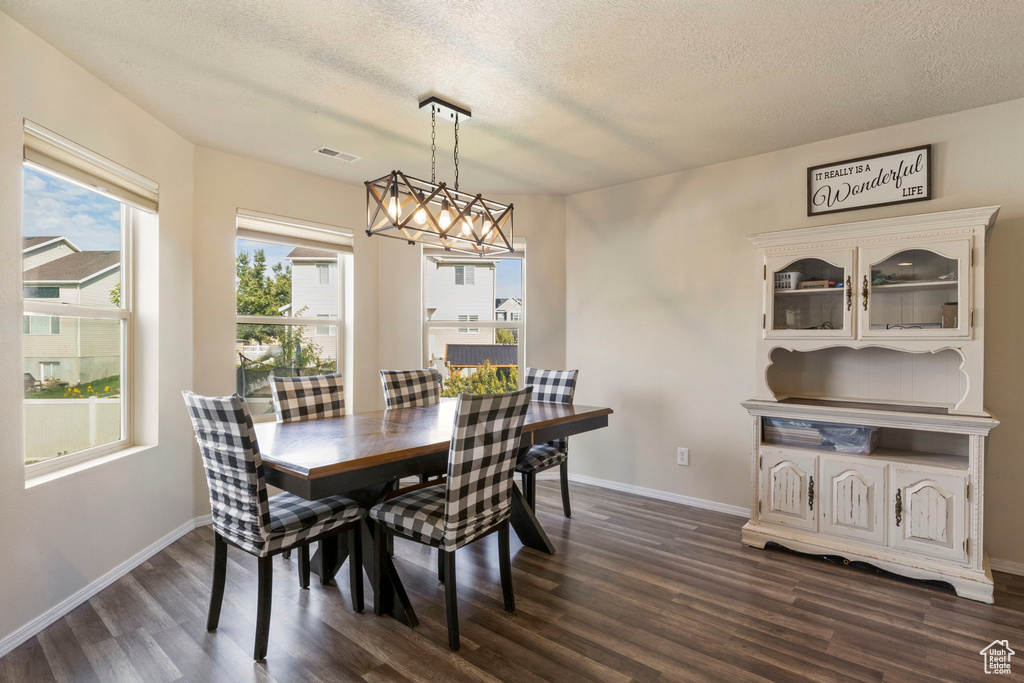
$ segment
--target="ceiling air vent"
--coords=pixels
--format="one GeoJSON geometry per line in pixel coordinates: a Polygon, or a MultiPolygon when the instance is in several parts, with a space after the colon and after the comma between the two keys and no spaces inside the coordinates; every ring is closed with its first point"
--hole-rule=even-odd
{"type": "Polygon", "coordinates": [[[345,162],[352,163],[359,160],[361,157],[336,150],[325,146],[322,146],[314,150],[319,154],[334,158],[345,162]]]}

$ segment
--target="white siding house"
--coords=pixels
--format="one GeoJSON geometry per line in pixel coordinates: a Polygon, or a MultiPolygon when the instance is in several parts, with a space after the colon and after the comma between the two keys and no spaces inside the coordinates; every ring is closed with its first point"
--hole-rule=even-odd
{"type": "MultiPolygon", "coordinates": [[[[120,324],[108,320],[65,318],[37,315],[24,315],[24,373],[40,383],[53,378],[72,385],[120,374],[120,324]]],[[[25,237],[23,244],[23,286],[25,299],[70,303],[81,305],[110,305],[113,290],[120,281],[119,251],[82,251],[64,236],[48,237],[25,237]]]]}
{"type": "MultiPolygon", "coordinates": [[[[292,268],[292,292],[291,315],[312,318],[321,317],[338,317],[340,308],[339,301],[340,286],[339,279],[338,255],[333,252],[303,247],[297,247],[288,254],[287,258],[292,268]]],[[[311,339],[320,349],[321,358],[337,361],[338,340],[337,335],[338,325],[314,325],[305,329],[312,335],[311,339]]]]}
{"type": "Polygon", "coordinates": [[[493,321],[495,310],[495,262],[491,260],[450,258],[446,257],[428,257],[425,261],[426,316],[428,320],[453,320],[466,324],[443,329],[432,329],[429,336],[429,346],[432,359],[443,361],[447,344],[494,344],[494,330],[473,327],[473,321],[493,321]]]}

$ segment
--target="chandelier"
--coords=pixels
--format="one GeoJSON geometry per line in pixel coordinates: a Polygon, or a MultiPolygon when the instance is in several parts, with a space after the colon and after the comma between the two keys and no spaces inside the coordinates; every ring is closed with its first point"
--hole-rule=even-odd
{"type": "Polygon", "coordinates": [[[421,109],[431,106],[431,181],[412,177],[397,169],[378,179],[365,182],[367,190],[367,236],[379,235],[440,248],[446,251],[485,256],[497,253],[512,252],[513,206],[487,199],[478,194],[470,194],[459,190],[459,160],[458,153],[460,117],[470,118],[471,112],[432,96],[419,104],[421,109]],[[454,120],[455,140],[453,157],[455,165],[454,188],[436,180],[436,118],[439,113],[454,120]]]}

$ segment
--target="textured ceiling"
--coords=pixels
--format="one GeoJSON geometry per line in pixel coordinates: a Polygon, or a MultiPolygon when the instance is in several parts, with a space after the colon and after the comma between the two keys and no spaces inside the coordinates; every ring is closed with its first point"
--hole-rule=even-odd
{"type": "MultiPolygon", "coordinates": [[[[432,2],[313,0],[78,0],[74,2],[0,0],[1,9],[193,142],[356,183],[398,168],[420,176],[429,175],[429,116],[416,108],[422,95],[439,94],[472,108],[473,118],[461,127],[460,174],[464,189],[487,192],[572,193],[1024,96],[1024,4],[1018,0],[563,0],[439,0],[432,2]],[[311,151],[322,144],[363,157],[353,165],[321,157],[311,151]]],[[[439,128],[439,178],[451,181],[451,125],[439,128]]]]}

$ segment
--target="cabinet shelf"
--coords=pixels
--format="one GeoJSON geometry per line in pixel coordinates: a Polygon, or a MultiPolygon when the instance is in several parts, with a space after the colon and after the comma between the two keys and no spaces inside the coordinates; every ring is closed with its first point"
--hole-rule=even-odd
{"type": "Polygon", "coordinates": [[[889,292],[894,293],[934,289],[951,288],[956,288],[958,284],[959,280],[928,280],[926,281],[914,281],[900,282],[881,285],[872,285],[872,292],[889,292]]]}
{"type": "Polygon", "coordinates": [[[809,295],[815,295],[835,293],[841,293],[845,291],[845,287],[830,287],[828,288],[802,289],[778,289],[774,290],[775,296],[809,295]]]}
{"type": "Polygon", "coordinates": [[[876,449],[869,455],[848,454],[822,448],[762,442],[761,447],[798,451],[861,460],[867,463],[878,461],[883,464],[887,462],[895,462],[917,466],[933,467],[961,471],[969,469],[969,460],[968,456],[955,455],[881,447],[876,449]]]}

